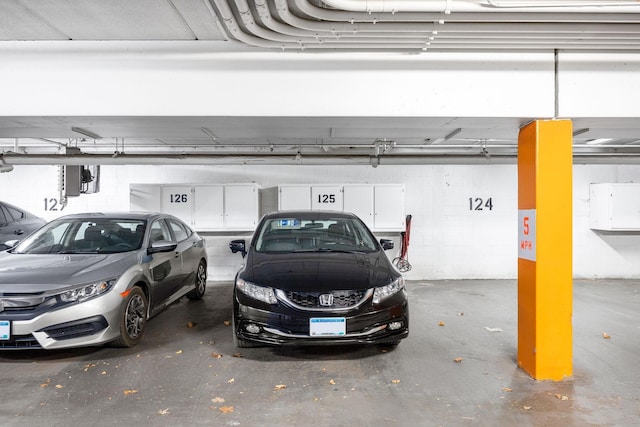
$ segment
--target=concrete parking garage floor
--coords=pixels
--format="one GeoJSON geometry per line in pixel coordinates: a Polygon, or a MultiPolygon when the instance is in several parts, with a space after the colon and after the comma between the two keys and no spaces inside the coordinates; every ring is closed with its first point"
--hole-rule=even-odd
{"type": "Polygon", "coordinates": [[[49,352],[0,352],[0,417],[2,426],[102,426],[124,424],[159,426],[478,426],[640,426],[640,313],[640,281],[574,281],[574,376],[562,382],[536,382],[517,367],[517,285],[515,281],[466,280],[462,281],[417,281],[408,283],[411,314],[411,335],[396,348],[389,351],[376,346],[235,349],[231,341],[230,316],[231,282],[211,282],[204,300],[192,303],[184,298],[150,321],[143,342],[133,349],[96,348],[49,352]]]}

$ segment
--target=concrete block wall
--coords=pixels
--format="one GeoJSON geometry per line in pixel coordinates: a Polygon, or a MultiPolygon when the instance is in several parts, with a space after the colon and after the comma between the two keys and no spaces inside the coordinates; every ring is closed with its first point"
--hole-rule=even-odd
{"type": "MultiPolygon", "coordinates": [[[[277,209],[276,187],[281,184],[345,184],[356,183],[379,184],[405,184],[405,212],[413,217],[408,257],[413,269],[404,275],[409,279],[515,278],[517,274],[517,165],[472,165],[366,166],[101,166],[101,192],[69,199],[67,206],[61,212],[57,184],[58,166],[16,166],[13,172],[0,174],[0,199],[20,206],[49,220],[66,213],[89,211],[129,211],[129,184],[180,183],[257,183],[262,187],[261,202],[263,213],[277,209]]],[[[574,170],[574,230],[574,276],[578,278],[640,278],[640,232],[595,232],[589,228],[589,184],[599,182],[640,182],[640,169],[632,165],[575,165],[574,170]]],[[[204,233],[209,253],[209,275],[212,280],[231,280],[242,263],[242,258],[228,250],[228,241],[235,238],[250,238],[251,232],[238,233],[204,233]]],[[[400,249],[400,233],[384,233],[377,237],[395,238],[397,248],[387,253],[390,258],[398,257],[400,249]]]]}

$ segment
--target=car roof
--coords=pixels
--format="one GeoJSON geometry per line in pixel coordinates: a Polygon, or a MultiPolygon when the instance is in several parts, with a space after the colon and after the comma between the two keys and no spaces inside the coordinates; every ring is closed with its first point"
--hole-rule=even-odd
{"type": "Polygon", "coordinates": [[[60,219],[113,219],[115,218],[120,219],[143,220],[149,220],[164,217],[176,218],[171,215],[158,213],[159,212],[88,212],[86,213],[80,213],[70,214],[57,218],[60,219]]]}
{"type": "Polygon", "coordinates": [[[287,211],[281,211],[275,212],[265,215],[266,219],[281,218],[294,217],[302,219],[314,219],[318,220],[327,219],[353,219],[358,217],[354,214],[349,212],[337,211],[308,210],[289,210],[287,211]]]}

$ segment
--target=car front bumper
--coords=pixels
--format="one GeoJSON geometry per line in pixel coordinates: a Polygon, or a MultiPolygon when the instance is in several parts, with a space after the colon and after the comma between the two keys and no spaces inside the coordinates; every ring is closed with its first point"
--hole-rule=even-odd
{"type": "Polygon", "coordinates": [[[287,309],[277,312],[238,303],[235,308],[235,333],[238,338],[249,342],[275,346],[298,345],[378,344],[395,343],[409,335],[409,320],[408,305],[406,299],[398,299],[395,304],[382,307],[377,309],[359,310],[354,313],[321,313],[287,309]],[[318,336],[310,336],[310,319],[319,317],[335,317],[344,318],[346,322],[346,330],[344,335],[318,336]],[[249,329],[258,332],[251,332],[246,329],[251,325],[249,329]]]}
{"type": "Polygon", "coordinates": [[[0,350],[43,349],[57,349],[86,346],[100,345],[113,340],[119,336],[119,323],[122,297],[113,290],[103,295],[80,303],[73,304],[56,310],[47,311],[30,318],[23,313],[0,312],[0,321],[10,321],[10,335],[8,339],[0,339],[0,350]]]}

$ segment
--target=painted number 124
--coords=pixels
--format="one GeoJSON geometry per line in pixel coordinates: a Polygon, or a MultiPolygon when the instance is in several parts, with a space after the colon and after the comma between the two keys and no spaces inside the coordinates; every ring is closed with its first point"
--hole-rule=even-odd
{"type": "Polygon", "coordinates": [[[481,211],[486,209],[487,210],[493,210],[493,204],[491,196],[487,199],[469,197],[469,210],[481,211]]]}

